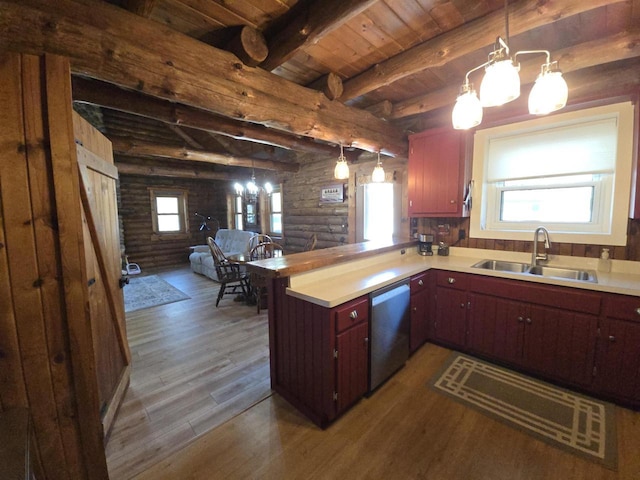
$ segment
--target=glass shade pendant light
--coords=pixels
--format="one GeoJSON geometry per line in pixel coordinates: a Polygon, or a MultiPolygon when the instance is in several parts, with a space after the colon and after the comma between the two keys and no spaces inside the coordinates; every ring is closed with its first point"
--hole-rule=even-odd
{"type": "Polygon", "coordinates": [[[543,115],[562,108],[566,106],[568,95],[568,88],[566,83],[557,67],[557,62],[550,62],[550,51],[540,50],[517,51],[511,58],[509,46],[508,0],[505,0],[505,41],[500,36],[496,40],[494,51],[489,54],[487,62],[472,69],[466,74],[464,83],[452,112],[452,122],[455,129],[468,129],[479,125],[482,120],[482,108],[502,105],[516,99],[520,96],[520,79],[519,75],[520,65],[517,60],[517,55],[528,54],[546,54],[546,63],[542,64],[541,71],[530,93],[529,100],[529,110],[531,114],[543,115]],[[469,81],[469,74],[485,67],[485,74],[481,83],[479,100],[469,81]]]}
{"type": "Polygon", "coordinates": [[[372,182],[381,183],[385,181],[385,173],[381,163],[380,157],[380,153],[378,151],[378,159],[377,164],[374,169],[372,173],[371,180],[372,182]]]}
{"type": "Polygon", "coordinates": [[[480,100],[483,107],[488,107],[499,106],[514,100],[520,96],[520,87],[519,66],[515,66],[510,57],[490,64],[486,67],[486,72],[480,87],[480,100]]]}
{"type": "Polygon", "coordinates": [[[343,153],[343,146],[341,143],[340,148],[341,152],[335,167],[334,172],[334,177],[341,180],[348,179],[350,174],[348,165],[343,153]]]}
{"type": "Polygon", "coordinates": [[[530,93],[528,102],[529,112],[536,115],[544,115],[565,107],[568,99],[568,87],[560,71],[558,70],[552,70],[552,64],[547,63],[542,66],[542,70],[535,83],[530,93]]]}
{"type": "Polygon", "coordinates": [[[482,120],[483,114],[482,106],[476,92],[473,88],[473,85],[469,83],[467,78],[467,82],[462,86],[461,91],[456,101],[452,114],[453,129],[467,129],[472,128],[480,124],[482,120]]]}

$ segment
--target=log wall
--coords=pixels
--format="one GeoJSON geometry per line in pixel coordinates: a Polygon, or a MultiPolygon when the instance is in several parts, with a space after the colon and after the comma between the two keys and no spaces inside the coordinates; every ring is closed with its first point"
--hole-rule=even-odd
{"type": "MultiPolygon", "coordinates": [[[[227,228],[227,194],[230,188],[229,182],[210,180],[197,180],[173,178],[148,177],[136,175],[120,175],[120,201],[119,210],[122,222],[125,250],[130,262],[138,263],[142,269],[183,264],[187,262],[191,246],[205,244],[204,234],[199,231],[201,219],[195,216],[196,212],[217,219],[220,223],[220,228],[227,228]],[[188,211],[189,235],[183,238],[161,239],[153,234],[152,217],[149,187],[186,190],[188,195],[188,211]]],[[[211,229],[210,234],[214,234],[218,224],[212,220],[207,223],[211,229]]]]}

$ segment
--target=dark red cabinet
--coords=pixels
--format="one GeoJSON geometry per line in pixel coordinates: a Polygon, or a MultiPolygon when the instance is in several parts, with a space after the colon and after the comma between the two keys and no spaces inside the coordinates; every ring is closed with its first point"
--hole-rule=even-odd
{"type": "Polygon", "coordinates": [[[425,272],[410,278],[410,285],[411,294],[410,301],[410,353],[415,352],[421,345],[425,343],[429,335],[430,299],[432,292],[429,284],[431,276],[430,272],[425,272]]]}
{"type": "Polygon", "coordinates": [[[369,325],[368,321],[364,320],[336,336],[336,413],[340,414],[357,401],[367,392],[368,386],[368,339],[369,325]]]}
{"type": "Polygon", "coordinates": [[[436,311],[434,327],[434,338],[439,341],[455,348],[464,348],[466,344],[467,324],[467,311],[470,306],[467,297],[467,286],[469,275],[456,272],[436,271],[436,311]]]}
{"type": "Polygon", "coordinates": [[[467,160],[465,134],[449,127],[426,131],[409,137],[408,185],[409,215],[413,217],[436,217],[440,216],[455,217],[468,216],[468,210],[464,202],[467,192],[468,180],[470,176],[470,164],[467,160]]]}
{"type": "Polygon", "coordinates": [[[637,406],[640,402],[640,298],[617,295],[610,295],[605,298],[604,317],[601,322],[596,365],[596,388],[604,394],[630,402],[637,406]]]}

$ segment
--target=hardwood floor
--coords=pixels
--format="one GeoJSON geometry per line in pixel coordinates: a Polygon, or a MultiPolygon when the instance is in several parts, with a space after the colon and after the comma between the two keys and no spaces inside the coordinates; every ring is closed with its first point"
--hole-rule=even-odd
{"type": "Polygon", "coordinates": [[[616,472],[541,442],[526,434],[506,426],[429,389],[426,383],[439,369],[451,351],[427,343],[412,357],[403,369],[369,398],[363,400],[325,431],[314,426],[277,395],[269,397],[138,476],[135,480],[182,479],[331,479],[339,478],[363,479],[498,480],[576,480],[580,479],[617,480],[636,480],[640,478],[640,413],[616,407],[619,466],[616,472]]]}
{"type": "Polygon", "coordinates": [[[256,315],[256,307],[233,301],[233,296],[225,296],[215,308],[218,284],[185,268],[153,272],[191,297],[187,300],[127,313],[127,331],[132,354],[131,383],[119,411],[106,447],[109,471],[111,480],[128,479],[148,468],[271,394],[270,386],[267,312],[256,315]]]}

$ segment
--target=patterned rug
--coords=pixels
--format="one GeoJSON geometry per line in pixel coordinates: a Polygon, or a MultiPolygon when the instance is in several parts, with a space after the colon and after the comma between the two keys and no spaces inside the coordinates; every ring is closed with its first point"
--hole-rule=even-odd
{"type": "Polygon", "coordinates": [[[129,312],[175,302],[191,298],[188,295],[171,285],[157,275],[130,277],[129,284],[124,286],[124,294],[125,312],[129,312]]]}
{"type": "Polygon", "coordinates": [[[441,374],[435,376],[430,383],[432,388],[503,423],[530,434],[541,440],[587,459],[597,462],[612,470],[617,469],[617,455],[615,425],[615,413],[613,405],[593,399],[476,359],[454,353],[445,363],[441,374]]]}

